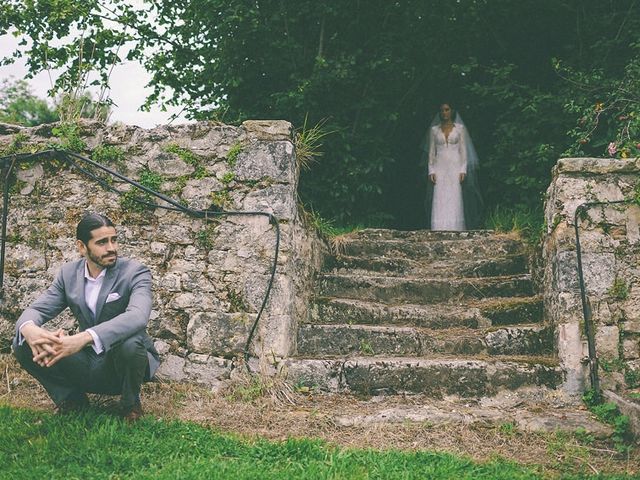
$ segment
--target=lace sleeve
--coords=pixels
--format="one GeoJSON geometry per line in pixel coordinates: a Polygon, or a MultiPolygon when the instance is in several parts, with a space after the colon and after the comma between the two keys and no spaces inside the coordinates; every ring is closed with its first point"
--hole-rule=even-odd
{"type": "Polygon", "coordinates": [[[436,145],[435,132],[434,128],[430,128],[429,135],[429,146],[428,169],[428,174],[430,175],[434,173],[435,162],[436,150],[436,145]]]}

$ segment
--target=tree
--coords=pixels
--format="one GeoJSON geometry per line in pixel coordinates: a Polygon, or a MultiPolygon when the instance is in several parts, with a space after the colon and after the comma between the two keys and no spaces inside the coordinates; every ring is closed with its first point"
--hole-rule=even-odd
{"type": "Polygon", "coordinates": [[[32,93],[27,81],[23,80],[14,81],[4,80],[0,89],[0,122],[11,123],[26,126],[33,126],[41,124],[54,122],[59,119],[58,115],[54,109],[50,108],[49,104],[43,99],[37,97],[32,93]]]}
{"type": "Polygon", "coordinates": [[[640,21],[635,0],[545,0],[518,2],[507,0],[348,0],[337,2],[298,0],[147,0],[138,8],[123,0],[67,0],[28,2],[9,0],[0,5],[0,31],[17,31],[31,41],[16,55],[27,54],[31,71],[62,67],[65,73],[57,82],[57,89],[68,90],[94,68],[99,74],[93,84],[106,85],[111,65],[126,58],[141,60],[152,75],[149,102],[184,106],[191,117],[237,122],[250,118],[284,118],[298,125],[322,122],[331,135],[324,137],[324,157],[301,177],[301,197],[323,215],[345,222],[392,223],[406,227],[420,226],[423,173],[417,166],[418,147],[438,103],[449,98],[463,111],[479,152],[489,208],[501,204],[539,210],[552,165],[564,151],[603,155],[612,139],[626,139],[617,152],[621,155],[638,137],[637,123],[618,118],[635,118],[638,107],[634,80],[638,74],[637,46],[640,42],[640,21]]]}

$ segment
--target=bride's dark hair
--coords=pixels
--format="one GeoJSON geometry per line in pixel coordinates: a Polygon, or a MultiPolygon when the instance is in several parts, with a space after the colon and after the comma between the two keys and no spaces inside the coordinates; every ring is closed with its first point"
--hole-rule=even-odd
{"type": "Polygon", "coordinates": [[[442,119],[440,112],[440,108],[444,105],[448,105],[450,107],[451,111],[451,122],[455,122],[457,114],[457,110],[454,107],[452,103],[448,101],[443,101],[445,102],[440,102],[438,105],[438,116],[441,121],[442,119]]]}

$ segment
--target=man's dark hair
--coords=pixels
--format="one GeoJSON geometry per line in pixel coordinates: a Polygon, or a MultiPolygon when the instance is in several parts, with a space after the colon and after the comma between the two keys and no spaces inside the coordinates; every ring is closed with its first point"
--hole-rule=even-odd
{"type": "Polygon", "coordinates": [[[89,213],[84,216],[78,224],[76,230],[76,238],[81,241],[86,245],[92,237],[92,231],[102,227],[114,227],[114,225],[109,218],[103,215],[95,213],[89,213]]]}

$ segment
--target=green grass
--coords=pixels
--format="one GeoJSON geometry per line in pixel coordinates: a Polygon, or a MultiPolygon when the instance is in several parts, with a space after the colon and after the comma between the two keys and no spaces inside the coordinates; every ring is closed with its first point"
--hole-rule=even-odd
{"type": "MultiPolygon", "coordinates": [[[[0,406],[0,479],[177,479],[459,479],[500,479],[511,480],[544,478],[533,469],[498,459],[485,463],[477,463],[469,459],[444,453],[361,450],[334,447],[322,441],[305,439],[281,441],[248,440],[215,431],[193,423],[159,420],[148,416],[132,427],[116,418],[93,412],[78,416],[57,416],[46,413],[0,406]]],[[[601,476],[567,476],[562,478],[633,478],[628,476],[601,476]]]]}
{"type": "Polygon", "coordinates": [[[518,207],[511,208],[498,206],[489,213],[485,222],[485,228],[492,229],[501,232],[514,232],[518,233],[527,240],[529,244],[536,245],[540,240],[544,232],[543,217],[542,211],[536,211],[522,207],[518,207]]]}

